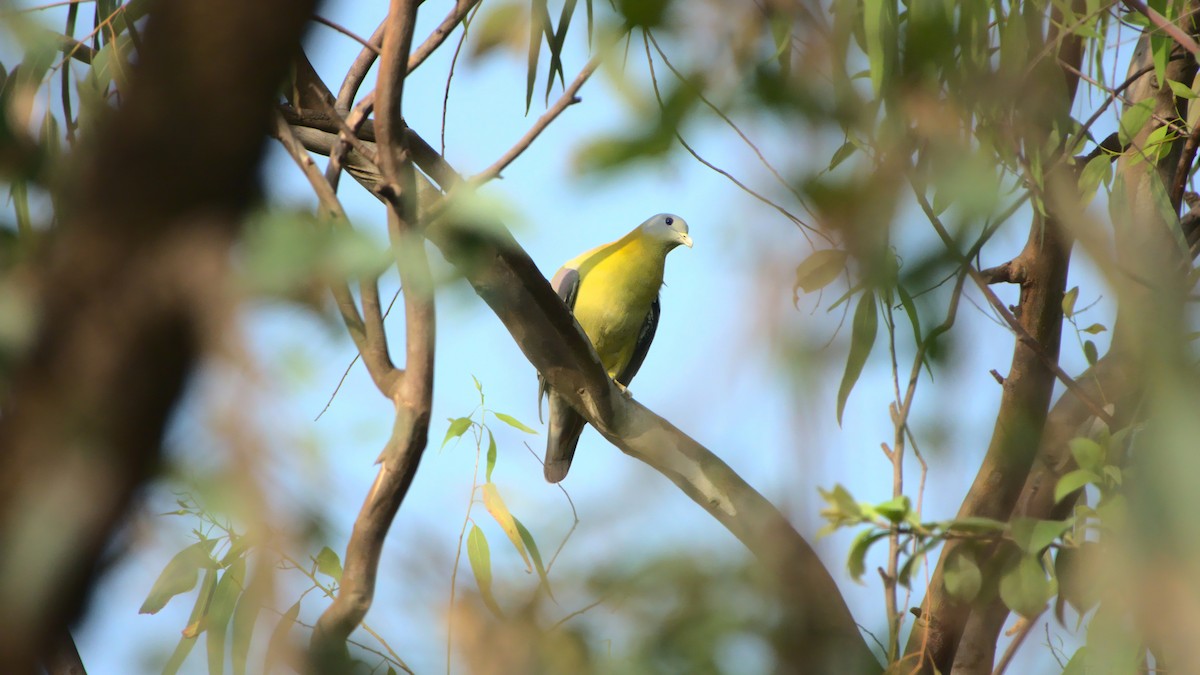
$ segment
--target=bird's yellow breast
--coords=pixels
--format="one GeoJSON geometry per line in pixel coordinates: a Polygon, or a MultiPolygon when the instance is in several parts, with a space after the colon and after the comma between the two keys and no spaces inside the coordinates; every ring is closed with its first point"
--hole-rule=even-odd
{"type": "Polygon", "coordinates": [[[574,308],[575,317],[591,341],[610,376],[616,378],[630,361],[640,331],[662,284],[666,251],[660,242],[641,237],[627,237],[611,245],[611,250],[597,250],[580,270],[580,281],[574,308]]]}

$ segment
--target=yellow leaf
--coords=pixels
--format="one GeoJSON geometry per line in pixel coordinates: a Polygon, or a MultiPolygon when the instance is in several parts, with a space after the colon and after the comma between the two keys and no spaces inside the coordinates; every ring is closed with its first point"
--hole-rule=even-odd
{"type": "Polygon", "coordinates": [[[489,482],[483,486],[483,499],[485,507],[495,520],[501,527],[521,556],[527,567],[527,572],[532,572],[533,569],[520,533],[512,515],[500,495],[495,483],[489,482]]]}

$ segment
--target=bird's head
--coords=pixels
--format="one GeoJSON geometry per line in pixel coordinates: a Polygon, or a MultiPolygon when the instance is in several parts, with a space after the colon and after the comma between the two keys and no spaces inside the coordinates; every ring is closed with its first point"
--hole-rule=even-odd
{"type": "Polygon", "coordinates": [[[656,240],[664,242],[670,250],[679,245],[684,245],[691,248],[693,244],[686,221],[677,215],[664,213],[656,215],[645,221],[640,227],[646,235],[656,240]]]}

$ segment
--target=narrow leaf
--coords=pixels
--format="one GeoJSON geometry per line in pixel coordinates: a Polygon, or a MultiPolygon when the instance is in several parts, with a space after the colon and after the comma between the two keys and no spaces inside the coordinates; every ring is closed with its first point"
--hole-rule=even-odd
{"type": "Polygon", "coordinates": [[[860,300],[853,319],[850,351],[843,377],[839,388],[836,415],[840,427],[845,405],[849,395],[861,374],[876,338],[877,326],[877,317],[874,291],[867,290],[860,300]]]}
{"type": "Polygon", "coordinates": [[[483,602],[494,615],[502,619],[503,614],[495,600],[492,591],[492,577],[489,545],[482,531],[477,525],[473,525],[468,537],[468,559],[477,582],[483,602]]]}
{"type": "Polygon", "coordinates": [[[496,418],[512,427],[524,432],[535,435],[539,432],[526,425],[509,415],[503,413],[493,412],[493,414],[496,418]]]}
{"type": "Polygon", "coordinates": [[[232,619],[231,631],[232,675],[244,675],[247,671],[246,666],[254,628],[262,606],[265,587],[269,584],[269,580],[265,581],[261,577],[266,575],[260,573],[248,585],[238,600],[232,619]]]}
{"type": "Polygon", "coordinates": [[[490,429],[488,429],[488,437],[489,441],[486,459],[486,464],[485,477],[487,483],[491,483],[492,479],[492,475],[495,465],[497,457],[497,446],[493,435],[490,429]]]}
{"type": "Polygon", "coordinates": [[[837,278],[845,268],[847,252],[836,249],[822,249],[816,251],[797,266],[793,291],[794,295],[794,305],[798,300],[799,289],[807,293],[821,289],[837,278]]]}
{"type": "Polygon", "coordinates": [[[499,493],[495,483],[487,482],[482,489],[484,505],[487,510],[501,527],[520,555],[525,563],[527,572],[532,572],[532,566],[524,546],[522,538],[516,526],[515,520],[499,493]]]}
{"type": "Polygon", "coordinates": [[[195,587],[198,576],[198,572],[201,567],[210,568],[215,566],[209,554],[216,542],[215,539],[195,543],[178,552],[167,564],[159,576],[139,610],[140,614],[153,614],[159,611],[175,596],[191,590],[195,587]]]}
{"type": "Polygon", "coordinates": [[[1065,317],[1070,318],[1074,315],[1074,309],[1079,293],[1079,288],[1076,286],[1067,291],[1064,295],[1062,301],[1062,310],[1065,317]]]}
{"type": "Polygon", "coordinates": [[[549,597],[554,600],[546,568],[545,568],[541,554],[532,535],[519,519],[514,516],[513,520],[529,553],[539,577],[541,583],[545,589],[549,597]]]}
{"type": "Polygon", "coordinates": [[[217,570],[211,568],[206,571],[204,579],[201,583],[199,594],[188,619],[188,623],[179,642],[163,668],[163,675],[175,675],[178,671],[195,645],[199,634],[193,629],[203,618],[209,604],[210,596],[215,588],[217,576],[217,570]]]}
{"type": "Polygon", "coordinates": [[[1168,80],[1167,82],[1175,96],[1183,99],[1190,100],[1197,98],[1197,94],[1188,86],[1180,82],[1172,80],[1168,80]]]}
{"type": "Polygon", "coordinates": [[[301,607],[301,600],[297,600],[282,616],[272,632],[268,645],[263,672],[273,672],[275,664],[287,661],[286,654],[290,651],[289,638],[290,631],[295,624],[301,607]]]}
{"type": "Polygon", "coordinates": [[[245,558],[238,558],[231,566],[226,569],[217,584],[209,610],[206,631],[206,648],[210,675],[222,675],[225,661],[225,647],[229,622],[233,614],[238,598],[242,592],[245,569],[245,558]]]}

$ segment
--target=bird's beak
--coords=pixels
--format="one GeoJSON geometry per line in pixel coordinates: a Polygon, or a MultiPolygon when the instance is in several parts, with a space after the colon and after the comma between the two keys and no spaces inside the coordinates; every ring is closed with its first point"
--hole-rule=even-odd
{"type": "Polygon", "coordinates": [[[693,242],[691,238],[688,234],[681,233],[679,236],[679,242],[689,248],[693,248],[693,242]]]}

